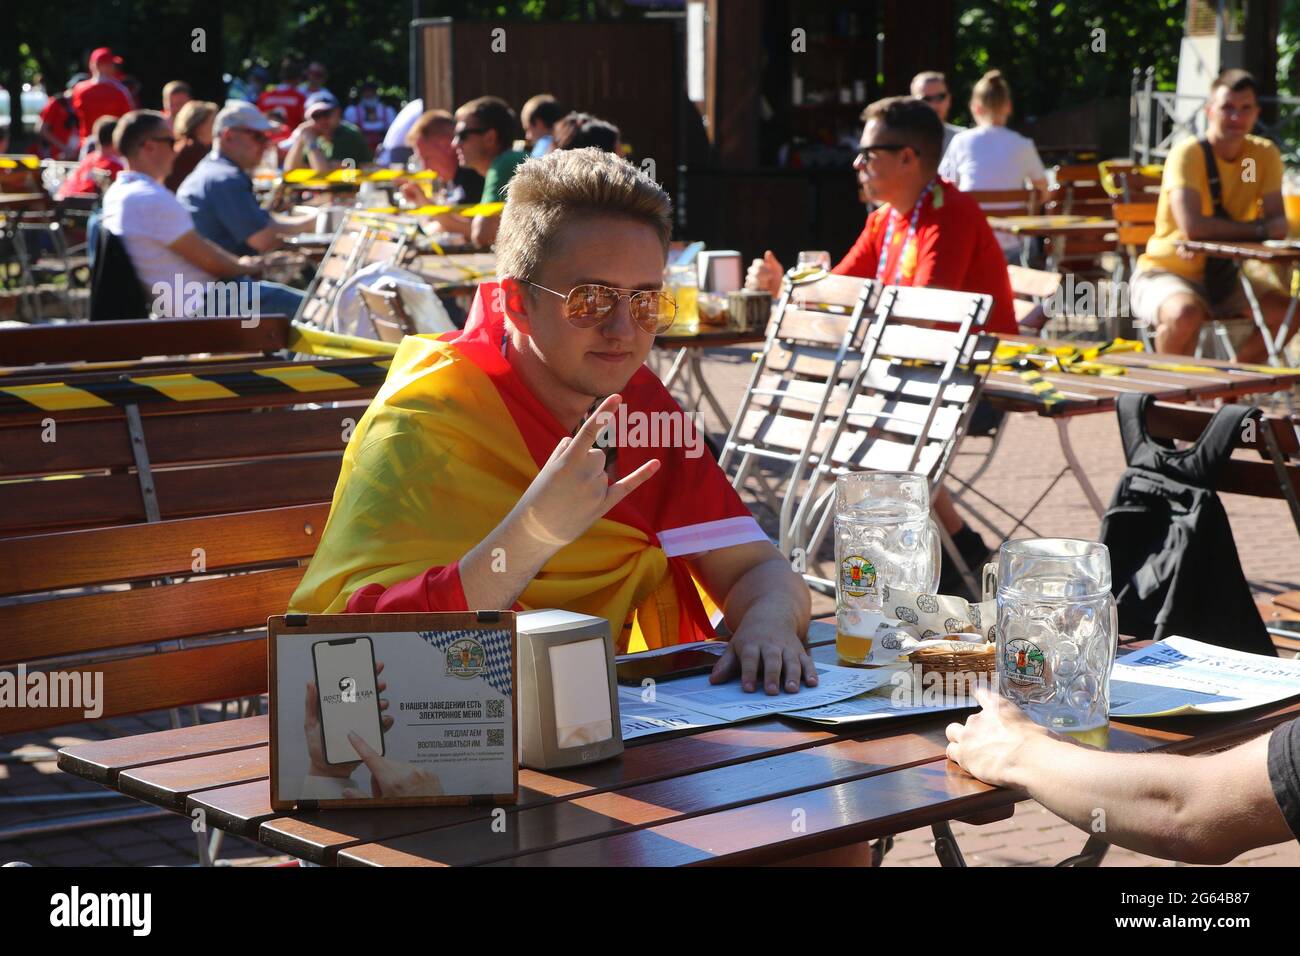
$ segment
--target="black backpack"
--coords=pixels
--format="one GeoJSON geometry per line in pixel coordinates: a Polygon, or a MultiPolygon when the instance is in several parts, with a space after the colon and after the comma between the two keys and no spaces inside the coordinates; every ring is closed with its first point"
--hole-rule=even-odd
{"type": "Polygon", "coordinates": [[[1120,633],[1146,639],[1180,635],[1226,648],[1271,656],[1277,656],[1241,567],[1227,515],[1215,491],[1218,474],[1232,452],[1246,420],[1260,413],[1255,407],[1236,405],[1221,406],[1196,442],[1184,450],[1151,438],[1146,429],[1146,415],[1152,396],[1125,394],[1116,403],[1127,465],[1101,527],[1101,541],[1109,547],[1120,633]]]}
{"type": "Polygon", "coordinates": [[[121,238],[108,230],[101,221],[96,238],[96,252],[92,271],[89,313],[90,321],[141,319],[151,318],[151,307],[121,238]]]}

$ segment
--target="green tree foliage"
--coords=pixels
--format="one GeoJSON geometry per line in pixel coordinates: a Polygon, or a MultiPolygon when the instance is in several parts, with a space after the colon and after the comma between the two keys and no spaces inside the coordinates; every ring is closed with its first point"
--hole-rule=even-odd
{"type": "Polygon", "coordinates": [[[1155,65],[1157,83],[1172,85],[1176,78],[1177,58],[1182,35],[1185,0],[1140,0],[1126,4],[1105,0],[985,0],[959,8],[956,36],[954,110],[959,122],[968,121],[967,104],[972,85],[989,69],[1002,69],[1014,93],[1016,114],[1025,117],[1039,115],[1089,99],[1128,94],[1132,68],[1155,65]],[[1104,53],[1097,49],[1099,39],[1104,39],[1104,53]]]}

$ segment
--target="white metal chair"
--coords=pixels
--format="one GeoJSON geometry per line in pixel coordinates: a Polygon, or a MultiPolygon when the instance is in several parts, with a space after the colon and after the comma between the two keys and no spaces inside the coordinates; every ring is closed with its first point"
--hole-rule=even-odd
{"type": "Polygon", "coordinates": [[[306,323],[332,331],[333,306],[344,285],[362,267],[377,263],[394,264],[398,262],[418,231],[418,225],[413,218],[362,212],[349,212],[340,224],[308,288],[294,321],[306,323]]]}
{"type": "MultiPolygon", "coordinates": [[[[851,471],[910,471],[928,476],[932,492],[939,488],[952,454],[969,422],[982,380],[975,367],[990,360],[995,340],[981,334],[993,302],[988,295],[922,288],[888,287],[882,290],[874,320],[866,332],[861,361],[850,388],[847,410],[836,418],[816,460],[809,459],[806,475],[796,475],[793,481],[804,485],[790,531],[795,546],[802,548],[811,563],[828,532],[833,514],[834,478],[851,471]]],[[[972,588],[974,579],[949,536],[940,528],[944,547],[972,588]]],[[[830,591],[834,582],[805,574],[809,583],[830,591]]]]}
{"type": "Polygon", "coordinates": [[[734,465],[733,484],[739,490],[752,473],[768,503],[779,516],[778,547],[789,556],[793,543],[790,533],[796,502],[792,487],[774,488],[754,466],[764,462],[777,463],[796,478],[829,438],[829,417],[843,408],[857,370],[857,359],[869,318],[869,304],[878,286],[871,280],[819,273],[800,283],[787,276],[762,348],[719,460],[724,472],[734,465]]]}

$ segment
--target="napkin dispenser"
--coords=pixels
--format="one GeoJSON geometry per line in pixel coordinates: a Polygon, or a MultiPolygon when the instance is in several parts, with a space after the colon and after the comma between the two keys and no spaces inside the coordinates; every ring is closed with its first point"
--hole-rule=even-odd
{"type": "Polygon", "coordinates": [[[533,769],[542,770],[592,763],[623,752],[615,672],[615,659],[608,621],[602,618],[561,610],[539,610],[519,613],[516,617],[519,685],[518,689],[520,765],[533,769]]]}
{"type": "Polygon", "coordinates": [[[715,250],[700,253],[697,258],[698,288],[702,291],[724,294],[742,289],[744,280],[744,270],[741,252],[734,250],[715,250]]]}

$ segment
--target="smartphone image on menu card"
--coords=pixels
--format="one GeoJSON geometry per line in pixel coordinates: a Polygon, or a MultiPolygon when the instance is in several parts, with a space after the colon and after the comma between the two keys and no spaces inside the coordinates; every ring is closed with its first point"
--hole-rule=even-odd
{"type": "Polygon", "coordinates": [[[312,645],[320,718],[320,725],[327,764],[333,765],[356,762],[360,758],[348,738],[349,733],[355,733],[378,754],[385,754],[373,646],[370,637],[361,636],[319,641],[312,645]]]}

